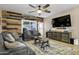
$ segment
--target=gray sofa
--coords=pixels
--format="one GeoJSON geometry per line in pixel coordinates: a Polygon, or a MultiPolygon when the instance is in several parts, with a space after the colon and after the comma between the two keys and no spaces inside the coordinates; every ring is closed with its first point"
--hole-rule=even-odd
{"type": "MultiPolygon", "coordinates": [[[[17,38],[14,37],[16,41],[13,43],[12,42],[7,43],[9,44],[8,46],[8,48],[6,47],[8,45],[4,43],[6,42],[6,39],[5,39],[7,37],[7,32],[0,33],[0,55],[35,55],[35,52],[30,48],[28,46],[24,44],[23,41],[21,40],[21,38],[18,37],[17,38]],[[12,46],[12,48],[9,48],[9,45],[10,45],[10,47],[11,47],[12,44],[17,44],[17,46],[14,45],[14,46],[12,46]],[[19,44],[21,44],[20,46],[19,44]],[[19,43],[19,44],[18,43],[19,43]],[[11,44],[11,45],[10,44],[11,44]],[[22,46],[23,45],[23,46],[22,46]]],[[[10,33],[9,34],[11,34],[13,36],[13,35],[10,33]]]]}

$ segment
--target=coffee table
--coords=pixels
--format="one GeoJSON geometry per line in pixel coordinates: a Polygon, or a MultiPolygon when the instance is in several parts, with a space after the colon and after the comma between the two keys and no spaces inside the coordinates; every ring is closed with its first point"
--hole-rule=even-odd
{"type": "Polygon", "coordinates": [[[46,38],[42,38],[41,41],[41,48],[43,48],[43,51],[46,47],[50,47],[49,42],[50,41],[46,38]]]}
{"type": "Polygon", "coordinates": [[[46,38],[42,37],[43,38],[39,37],[35,37],[34,42],[34,44],[39,44],[40,46],[43,50],[47,47],[50,47],[49,40],[50,39],[46,38]]]}

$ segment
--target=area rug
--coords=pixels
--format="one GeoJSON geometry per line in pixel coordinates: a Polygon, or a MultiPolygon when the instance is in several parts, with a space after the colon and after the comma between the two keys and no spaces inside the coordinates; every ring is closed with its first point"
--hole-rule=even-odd
{"type": "Polygon", "coordinates": [[[42,49],[39,44],[35,44],[32,42],[27,43],[29,47],[31,47],[37,54],[38,55],[79,55],[79,47],[78,47],[68,44],[56,41],[51,40],[49,41],[50,47],[46,47],[45,50],[42,49]]]}
{"type": "Polygon", "coordinates": [[[63,48],[59,46],[55,45],[50,45],[50,47],[45,47],[44,51],[40,46],[39,44],[32,44],[35,45],[37,48],[38,46],[38,50],[39,48],[44,54],[49,55],[74,55],[76,53],[73,53],[73,49],[71,48],[64,48],[66,47],[63,48]]]}

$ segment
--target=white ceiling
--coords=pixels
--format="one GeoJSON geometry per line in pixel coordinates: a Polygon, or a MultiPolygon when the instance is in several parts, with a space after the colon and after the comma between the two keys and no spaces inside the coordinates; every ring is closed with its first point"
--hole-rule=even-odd
{"type": "MultiPolygon", "coordinates": [[[[75,4],[51,4],[50,7],[46,8],[52,12],[50,13],[44,13],[44,12],[39,16],[36,12],[32,13],[27,13],[30,11],[37,10],[33,8],[32,8],[27,4],[0,4],[0,10],[5,10],[17,12],[27,15],[31,15],[45,18],[57,13],[61,12],[62,11],[70,9],[75,7],[79,5],[75,4]]],[[[31,4],[37,7],[39,5],[37,4],[31,4]]],[[[43,5],[41,4],[43,7],[44,5],[43,3],[43,5]]]]}

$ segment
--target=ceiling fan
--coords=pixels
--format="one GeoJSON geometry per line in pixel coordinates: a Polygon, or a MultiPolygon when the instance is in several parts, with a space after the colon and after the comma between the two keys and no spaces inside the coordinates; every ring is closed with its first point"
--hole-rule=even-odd
{"type": "Polygon", "coordinates": [[[51,5],[47,4],[43,6],[39,5],[36,7],[30,4],[29,5],[29,6],[37,10],[29,11],[29,13],[37,12],[40,16],[42,12],[50,13],[52,12],[47,9],[47,8],[51,5]]]}

